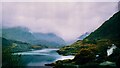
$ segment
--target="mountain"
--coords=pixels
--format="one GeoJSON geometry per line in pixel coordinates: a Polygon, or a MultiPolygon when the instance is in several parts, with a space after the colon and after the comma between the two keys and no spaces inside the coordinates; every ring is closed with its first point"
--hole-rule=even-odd
{"type": "Polygon", "coordinates": [[[33,33],[34,37],[36,37],[37,40],[39,41],[39,40],[43,42],[45,42],[45,41],[49,43],[45,43],[48,45],[50,44],[51,45],[60,45],[64,46],[65,45],[65,41],[63,39],[56,35],[52,33],[33,33]]]}
{"type": "Polygon", "coordinates": [[[8,48],[12,50],[12,52],[18,52],[25,51],[29,51],[30,50],[32,45],[28,43],[18,41],[10,40],[0,37],[0,40],[2,40],[2,48],[3,50],[8,48]]]}
{"type": "Polygon", "coordinates": [[[71,67],[71,68],[75,66],[77,67],[84,68],[92,67],[93,68],[109,68],[107,67],[112,68],[119,68],[120,66],[119,64],[120,60],[120,11],[116,13],[110,18],[110,19],[106,21],[97,29],[88,36],[82,40],[79,40],[72,44],[73,45],[66,46],[57,51],[59,54],[66,55],[75,55],[74,59],[70,60],[62,60],[57,61],[54,63],[52,64],[56,67],[54,68],[61,67],[71,67]],[[111,49],[111,53],[111,55],[107,55],[110,54],[107,52],[111,49]],[[112,49],[110,48],[115,47],[115,49],[112,49]],[[111,64],[108,64],[109,63],[111,64]]]}
{"type": "Polygon", "coordinates": [[[105,39],[116,40],[120,40],[120,11],[118,12],[112,16],[109,20],[105,21],[98,29],[93,32],[87,37],[84,39],[93,40],[105,39]]]}
{"type": "Polygon", "coordinates": [[[33,45],[41,45],[43,46],[54,47],[52,48],[56,47],[60,47],[65,45],[65,41],[63,39],[56,35],[52,33],[45,33],[47,34],[43,33],[33,33],[29,32],[29,29],[24,27],[14,27],[10,28],[3,28],[2,31],[2,37],[10,40],[14,40],[18,41],[25,42],[29,43],[33,45]]]}
{"type": "Polygon", "coordinates": [[[87,45],[91,45],[93,46],[95,45],[99,47],[100,51],[104,51],[102,52],[107,53],[105,52],[108,47],[109,46],[113,44],[114,44],[118,47],[120,47],[120,30],[119,32],[120,26],[120,11],[118,12],[112,16],[109,20],[105,21],[98,29],[93,32],[88,36],[82,40],[79,40],[72,44],[68,46],[65,46],[56,52],[60,53],[58,54],[69,55],[74,55],[78,53],[80,49],[84,47],[85,45],[85,49],[87,45]]]}
{"type": "Polygon", "coordinates": [[[91,33],[87,32],[86,33],[82,35],[79,37],[77,38],[80,40],[82,40],[88,36],[89,36],[89,34],[91,33]]]}
{"type": "Polygon", "coordinates": [[[31,40],[35,40],[36,38],[31,34],[33,33],[30,33],[28,29],[23,27],[15,27],[11,28],[3,28],[2,31],[2,35],[4,38],[18,41],[26,42],[30,43],[31,40]]]}
{"type": "Polygon", "coordinates": [[[89,36],[89,34],[91,33],[87,32],[81,35],[75,39],[67,41],[66,42],[67,45],[71,45],[78,40],[82,40],[88,36],[89,36]]]}

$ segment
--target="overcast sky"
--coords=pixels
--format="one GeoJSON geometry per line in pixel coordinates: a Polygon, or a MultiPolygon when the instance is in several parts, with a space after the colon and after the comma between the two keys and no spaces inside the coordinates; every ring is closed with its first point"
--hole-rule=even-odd
{"type": "Polygon", "coordinates": [[[78,37],[86,32],[91,32],[98,28],[102,23],[108,19],[115,13],[118,11],[118,3],[116,2],[75,2],[65,3],[67,2],[59,3],[54,3],[56,2],[50,3],[51,2],[47,3],[39,2],[40,3],[35,2],[27,3],[23,2],[19,3],[13,2],[15,3],[10,2],[12,3],[3,3],[2,6],[2,12],[3,10],[2,17],[2,22],[3,27],[12,27],[19,26],[28,27],[32,33],[33,32],[52,33],[54,33],[59,36],[63,38],[65,41],[69,41],[74,39],[78,37]]]}

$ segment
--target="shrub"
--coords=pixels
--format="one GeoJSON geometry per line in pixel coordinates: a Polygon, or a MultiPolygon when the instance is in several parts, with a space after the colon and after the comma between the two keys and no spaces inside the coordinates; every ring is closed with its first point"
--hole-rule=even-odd
{"type": "Polygon", "coordinates": [[[77,54],[73,60],[73,62],[74,60],[76,64],[85,64],[94,60],[95,58],[95,54],[89,49],[84,49],[86,48],[82,49],[81,49],[79,53],[77,54]]]}

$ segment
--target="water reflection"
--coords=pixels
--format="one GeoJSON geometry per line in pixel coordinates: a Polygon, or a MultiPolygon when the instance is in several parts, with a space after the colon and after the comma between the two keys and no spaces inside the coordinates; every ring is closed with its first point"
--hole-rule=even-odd
{"type": "Polygon", "coordinates": [[[44,66],[44,64],[46,64],[54,62],[58,60],[71,59],[75,58],[73,57],[75,56],[65,56],[59,55],[56,51],[59,49],[43,49],[41,50],[37,50],[25,52],[14,53],[13,55],[22,55],[22,59],[26,64],[27,62],[27,66],[44,66]]]}

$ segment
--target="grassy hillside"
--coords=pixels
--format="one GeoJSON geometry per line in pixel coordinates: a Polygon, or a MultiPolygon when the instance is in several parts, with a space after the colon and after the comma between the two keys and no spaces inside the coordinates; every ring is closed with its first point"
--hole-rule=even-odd
{"type": "Polygon", "coordinates": [[[113,15],[110,19],[103,23],[98,29],[91,33],[91,34],[81,41],[79,40],[72,44],[73,45],[66,46],[57,51],[59,54],[68,55],[74,55],[79,52],[80,49],[84,47],[82,46],[88,46],[89,48],[89,45],[93,45],[93,44],[97,46],[99,49],[101,46],[101,51],[103,47],[104,48],[107,49],[107,46],[111,46],[111,44],[114,44],[119,47],[120,45],[120,30],[119,32],[120,26],[120,12],[117,12],[117,13],[113,15]]]}
{"type": "Polygon", "coordinates": [[[11,49],[11,52],[17,52],[30,51],[32,49],[40,49],[45,47],[40,45],[39,46],[37,45],[32,45],[28,43],[19,41],[9,40],[5,38],[0,37],[0,40],[2,40],[2,49],[4,50],[5,49],[9,49],[7,48],[11,49]]]}
{"type": "Polygon", "coordinates": [[[78,40],[78,41],[74,43],[71,45],[62,47],[62,48],[57,51],[59,54],[66,55],[75,55],[81,50],[79,49],[85,48],[89,48],[93,49],[97,46],[94,44],[83,44],[81,40],[78,40]]]}
{"type": "Polygon", "coordinates": [[[120,60],[118,60],[120,57],[119,58],[120,52],[120,30],[119,32],[120,26],[120,11],[118,12],[112,16],[109,20],[105,21],[98,29],[93,32],[87,37],[81,41],[77,41],[71,45],[70,46],[66,46],[57,51],[59,54],[66,55],[75,55],[75,58],[71,60],[56,61],[58,62],[54,63],[55,67],[61,66],[62,67],[70,67],[79,68],[77,67],[87,68],[91,66],[95,68],[102,68],[100,67],[107,68],[116,68],[115,62],[117,61],[117,65],[120,60]],[[113,45],[115,45],[118,47],[112,51],[114,52],[109,56],[107,54],[107,49],[113,45]],[[107,64],[108,61],[111,61],[110,64],[107,64]]]}
{"type": "MultiPolygon", "coordinates": [[[[108,39],[112,41],[113,41],[114,44],[119,45],[120,45],[119,42],[120,44],[120,11],[118,12],[112,16],[109,20],[105,21],[98,29],[93,32],[87,37],[83,40],[86,41],[86,40],[89,41],[96,41],[102,39],[108,39]]],[[[118,47],[119,47],[119,46],[118,45],[118,47]]]]}

